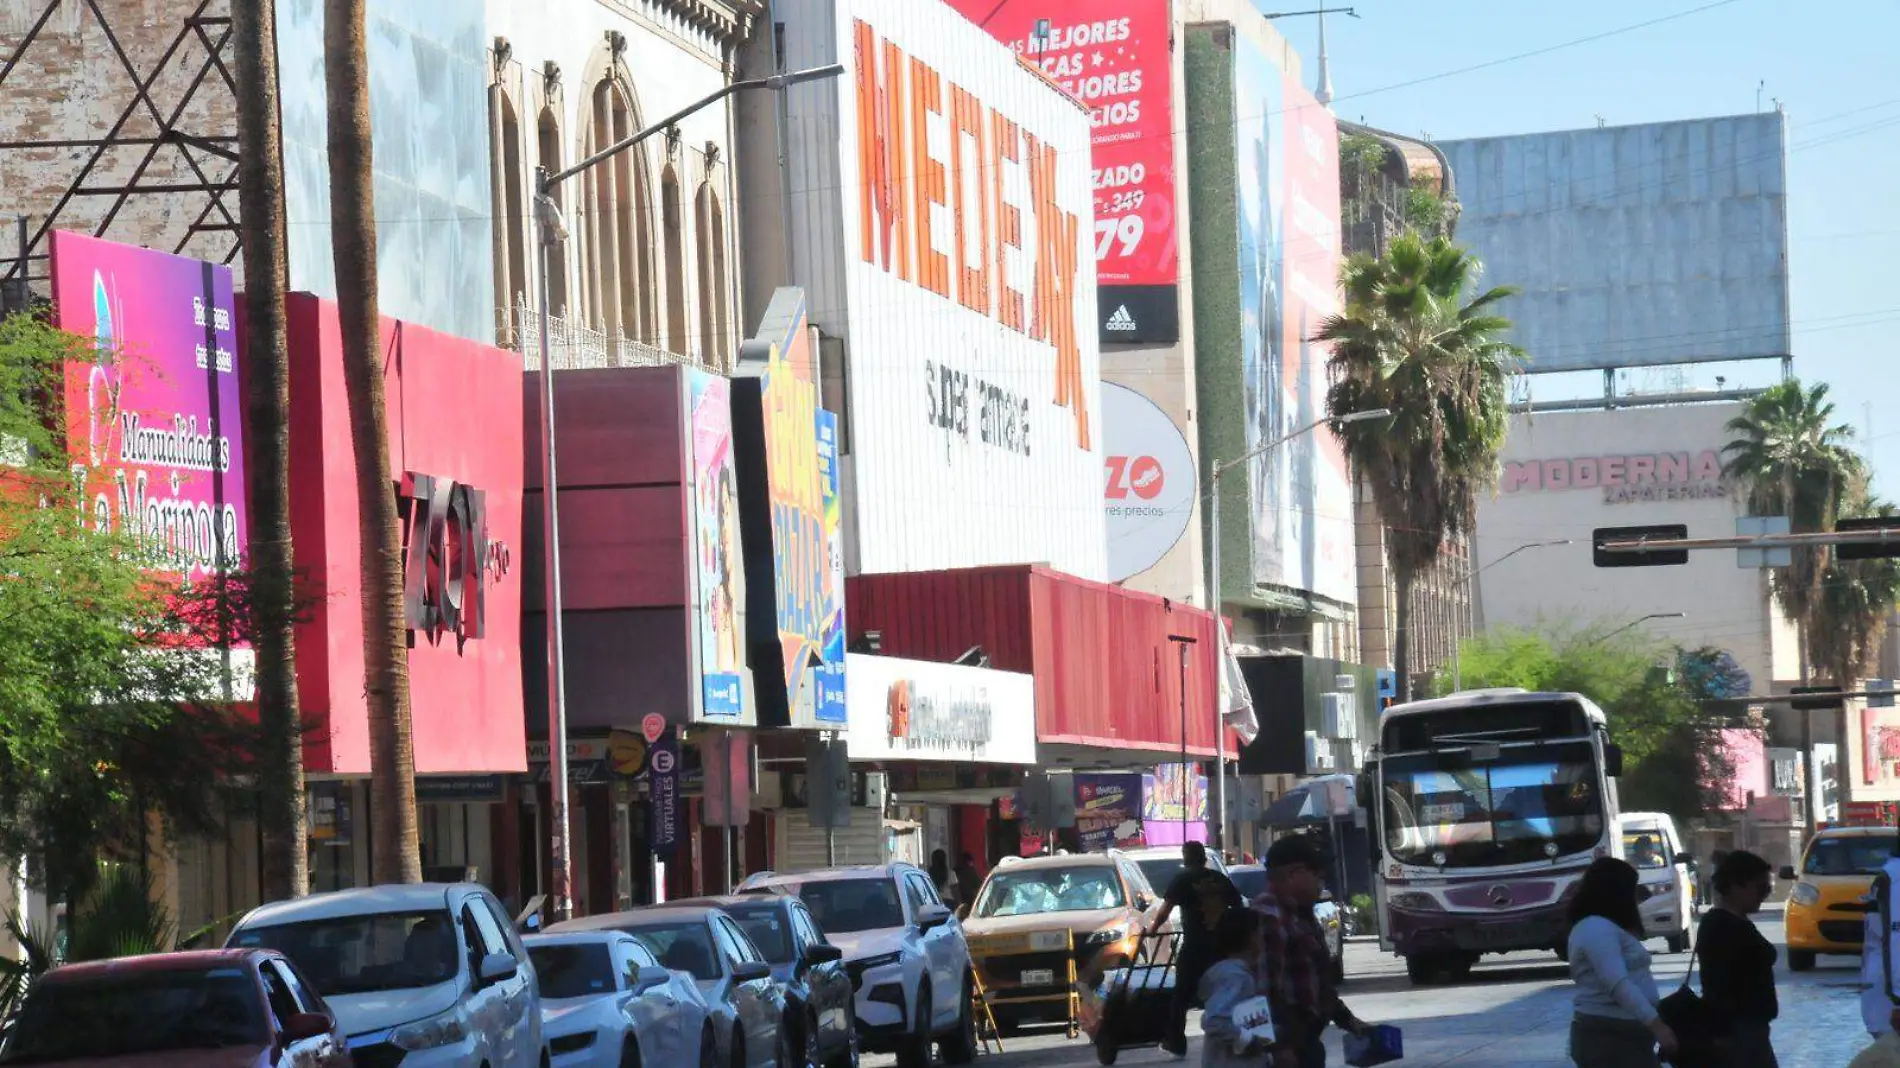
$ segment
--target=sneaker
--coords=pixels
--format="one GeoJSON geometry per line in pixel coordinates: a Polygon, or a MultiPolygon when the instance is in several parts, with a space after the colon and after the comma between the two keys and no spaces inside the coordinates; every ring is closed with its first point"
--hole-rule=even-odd
{"type": "Polygon", "coordinates": [[[1184,1059],[1187,1054],[1187,1041],[1184,1036],[1166,1038],[1161,1043],[1161,1048],[1177,1059],[1184,1059]]]}

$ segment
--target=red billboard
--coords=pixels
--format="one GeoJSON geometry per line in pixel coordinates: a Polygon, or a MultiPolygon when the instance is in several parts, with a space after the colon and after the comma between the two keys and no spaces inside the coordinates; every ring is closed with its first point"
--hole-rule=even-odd
{"type": "Polygon", "coordinates": [[[1090,108],[1094,130],[1092,155],[1097,275],[1100,285],[1173,285],[1178,279],[1179,245],[1175,222],[1174,147],[1171,87],[1171,0],[1075,0],[1059,5],[1033,0],[950,0],[953,7],[1042,69],[1053,81],[1090,108]],[[1038,34],[1038,22],[1047,19],[1046,34],[1038,34]]]}

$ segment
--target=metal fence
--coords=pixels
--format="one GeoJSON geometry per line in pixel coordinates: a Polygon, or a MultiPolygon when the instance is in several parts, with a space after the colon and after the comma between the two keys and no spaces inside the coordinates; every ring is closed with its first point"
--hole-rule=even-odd
{"type": "MultiPolygon", "coordinates": [[[[697,354],[681,355],[657,346],[593,328],[568,317],[550,315],[549,320],[549,355],[555,370],[563,370],[684,365],[718,373],[723,371],[697,354]]],[[[512,341],[524,357],[526,370],[540,369],[540,317],[537,309],[525,299],[517,302],[513,310],[512,341]]]]}

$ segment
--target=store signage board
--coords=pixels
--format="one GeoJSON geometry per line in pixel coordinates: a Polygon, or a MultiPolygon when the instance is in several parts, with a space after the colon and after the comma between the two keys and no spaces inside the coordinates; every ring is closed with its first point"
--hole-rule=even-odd
{"type": "Polygon", "coordinates": [[[971,762],[1033,765],[1035,761],[1035,689],[1033,676],[989,669],[850,653],[846,681],[849,749],[854,759],[971,762]]]}
{"type": "Polygon", "coordinates": [[[1105,450],[1104,514],[1107,527],[1109,580],[1121,581],[1144,572],[1160,561],[1185,533],[1194,514],[1199,476],[1188,442],[1171,417],[1140,392],[1112,383],[1102,384],[1105,450]]]}

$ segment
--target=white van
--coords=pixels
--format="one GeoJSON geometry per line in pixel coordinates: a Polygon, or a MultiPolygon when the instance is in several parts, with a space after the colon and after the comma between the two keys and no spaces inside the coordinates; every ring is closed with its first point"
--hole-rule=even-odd
{"type": "Polygon", "coordinates": [[[1618,821],[1625,860],[1637,869],[1642,885],[1649,895],[1639,906],[1646,938],[1666,938],[1670,953],[1681,953],[1689,946],[1691,925],[1699,915],[1690,867],[1693,862],[1674,823],[1667,813],[1635,813],[1620,814],[1618,821]]]}

